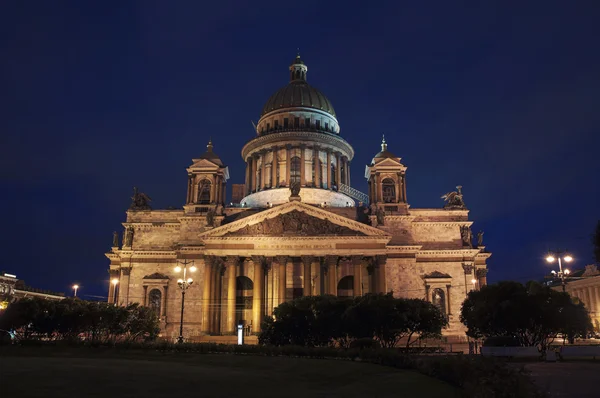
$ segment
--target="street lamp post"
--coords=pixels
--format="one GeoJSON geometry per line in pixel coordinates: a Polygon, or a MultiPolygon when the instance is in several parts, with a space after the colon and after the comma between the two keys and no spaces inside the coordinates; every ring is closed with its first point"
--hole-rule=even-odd
{"type": "Polygon", "coordinates": [[[181,308],[180,327],[179,336],[177,342],[179,343],[183,343],[183,328],[184,310],[185,294],[187,289],[193,284],[193,280],[191,277],[187,277],[188,270],[187,265],[191,264],[189,271],[193,273],[196,271],[196,267],[193,265],[194,261],[183,260],[185,261],[179,263],[184,267],[176,266],[174,270],[178,273],[183,271],[183,278],[178,279],[177,283],[182,292],[181,308]]]}
{"type": "Polygon", "coordinates": [[[563,292],[567,291],[566,290],[566,276],[570,274],[570,271],[567,269],[563,270],[562,265],[562,261],[568,263],[573,261],[573,257],[568,254],[564,251],[553,251],[548,253],[546,260],[549,263],[553,263],[557,260],[559,268],[558,274],[555,270],[551,271],[552,274],[557,276],[560,278],[563,292]]]}
{"type": "Polygon", "coordinates": [[[77,292],[79,288],[79,285],[75,284],[72,287],[74,291],[74,297],[78,296],[77,295],[77,292]]]}
{"type": "Polygon", "coordinates": [[[116,294],[117,290],[117,286],[119,282],[119,279],[117,278],[113,278],[111,281],[111,283],[113,287],[113,303],[116,307],[117,301],[117,296],[116,294]]]}

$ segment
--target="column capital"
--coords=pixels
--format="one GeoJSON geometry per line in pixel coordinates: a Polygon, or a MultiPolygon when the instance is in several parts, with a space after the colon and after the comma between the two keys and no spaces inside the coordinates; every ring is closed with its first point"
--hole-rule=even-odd
{"type": "Polygon", "coordinates": [[[240,257],[238,256],[227,256],[226,259],[225,264],[226,262],[227,267],[233,266],[233,267],[237,266],[240,262],[240,257]]]}
{"type": "Polygon", "coordinates": [[[339,258],[340,257],[332,255],[329,255],[325,256],[325,264],[329,266],[336,266],[339,258]]]}
{"type": "Polygon", "coordinates": [[[473,269],[473,264],[471,263],[463,262],[462,265],[462,267],[464,271],[465,275],[468,275],[472,273],[473,269]]]}
{"type": "Polygon", "coordinates": [[[387,261],[387,255],[377,255],[373,258],[375,259],[375,263],[379,266],[385,265],[387,261]]]}
{"type": "Polygon", "coordinates": [[[312,256],[304,255],[305,256],[301,256],[301,260],[304,265],[310,265],[314,262],[315,258],[316,257],[312,256]]]}
{"type": "Polygon", "coordinates": [[[486,268],[479,268],[475,270],[477,278],[478,277],[485,277],[487,275],[488,271],[488,269],[486,268]]]}
{"type": "Polygon", "coordinates": [[[363,256],[358,255],[355,255],[351,256],[351,261],[353,265],[361,265],[363,261],[363,256]]]}
{"type": "Polygon", "coordinates": [[[273,256],[273,261],[274,261],[278,264],[283,265],[287,265],[287,264],[289,257],[284,255],[273,256]]]}
{"type": "Polygon", "coordinates": [[[256,255],[252,255],[254,256],[251,256],[251,260],[252,260],[254,264],[265,264],[265,260],[266,260],[265,256],[256,255]]]}

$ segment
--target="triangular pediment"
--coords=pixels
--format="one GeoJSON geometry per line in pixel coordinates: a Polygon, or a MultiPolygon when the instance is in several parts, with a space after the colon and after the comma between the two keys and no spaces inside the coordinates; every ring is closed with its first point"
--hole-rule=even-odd
{"type": "Polygon", "coordinates": [[[206,169],[206,168],[215,169],[221,168],[221,166],[209,160],[205,159],[193,159],[193,163],[190,167],[190,169],[195,169],[199,168],[206,169]]]}
{"type": "Polygon", "coordinates": [[[234,222],[216,228],[199,235],[202,238],[248,236],[287,236],[291,237],[298,236],[329,237],[360,236],[365,237],[370,236],[382,238],[389,237],[384,231],[333,213],[323,209],[300,202],[294,201],[261,212],[234,222]]]}
{"type": "Polygon", "coordinates": [[[383,166],[388,165],[392,166],[393,165],[402,165],[400,161],[392,158],[387,158],[377,163],[375,163],[379,166],[383,166]]]}

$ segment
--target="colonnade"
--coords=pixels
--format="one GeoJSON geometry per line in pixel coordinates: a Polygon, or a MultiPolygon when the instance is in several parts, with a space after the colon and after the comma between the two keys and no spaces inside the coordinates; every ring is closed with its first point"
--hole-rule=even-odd
{"type": "Polygon", "coordinates": [[[339,276],[338,268],[345,263],[352,271],[354,297],[364,294],[362,287],[363,267],[369,275],[369,292],[385,293],[386,287],[385,265],[387,258],[384,254],[369,257],[358,256],[345,257],[331,256],[302,256],[298,257],[284,256],[267,257],[263,256],[253,256],[249,258],[237,256],[205,256],[202,305],[202,331],[207,334],[227,334],[234,333],[237,327],[236,286],[238,276],[245,276],[242,267],[253,267],[252,321],[253,332],[258,332],[264,316],[270,314],[273,308],[286,301],[288,289],[287,267],[289,263],[302,265],[303,287],[303,296],[314,295],[311,277],[316,270],[322,277],[322,294],[337,295],[339,276]],[[267,289],[270,279],[273,289],[267,289]]]}
{"type": "Polygon", "coordinates": [[[289,187],[291,178],[291,165],[292,151],[300,149],[300,181],[301,187],[309,186],[320,188],[326,186],[329,190],[333,189],[333,183],[331,173],[331,166],[335,158],[335,182],[338,187],[340,183],[350,186],[350,162],[347,156],[328,148],[321,148],[316,145],[311,146],[303,145],[287,145],[283,146],[275,146],[255,152],[246,159],[245,190],[246,195],[268,188],[289,187]],[[306,175],[306,149],[312,150],[311,168],[316,181],[312,181],[312,175],[309,180],[306,175]],[[285,149],[285,175],[283,175],[278,155],[281,149],[285,149]],[[321,152],[326,154],[326,165],[322,164],[320,157],[321,152]],[[266,158],[270,153],[272,161],[267,165],[266,158]],[[260,165],[260,181],[257,179],[260,165]],[[321,172],[325,166],[326,173],[321,172]],[[307,182],[311,181],[310,186],[307,182]]]}
{"type": "Polygon", "coordinates": [[[600,312],[600,286],[595,286],[579,287],[571,286],[567,283],[567,290],[571,295],[576,297],[582,301],[586,307],[589,312],[600,312]]]}

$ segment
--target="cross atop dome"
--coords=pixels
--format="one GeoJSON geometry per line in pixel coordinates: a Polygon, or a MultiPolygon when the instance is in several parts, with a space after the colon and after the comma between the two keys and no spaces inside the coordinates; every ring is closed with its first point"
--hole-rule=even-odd
{"type": "Polygon", "coordinates": [[[382,137],[381,150],[383,152],[387,151],[387,144],[385,140],[385,136],[383,133],[382,137]]]}

